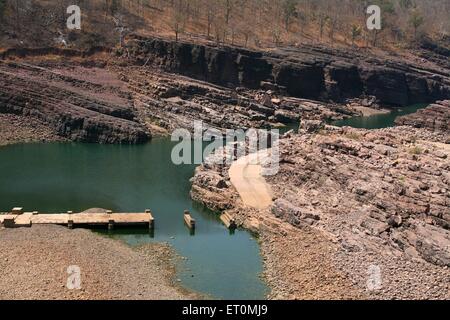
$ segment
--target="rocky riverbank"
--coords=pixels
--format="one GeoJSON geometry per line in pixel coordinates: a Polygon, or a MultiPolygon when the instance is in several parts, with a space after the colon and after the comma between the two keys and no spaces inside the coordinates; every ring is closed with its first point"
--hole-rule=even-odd
{"type": "Polygon", "coordinates": [[[304,121],[300,134],[292,134],[281,142],[280,172],[265,178],[273,194],[273,203],[269,208],[257,210],[244,205],[229,179],[228,167],[205,165],[198,169],[193,179],[192,198],[216,210],[225,210],[236,218],[239,224],[260,234],[266,277],[273,290],[271,298],[306,298],[437,299],[450,299],[450,257],[450,195],[448,187],[450,182],[448,131],[435,132],[406,126],[379,130],[367,130],[326,126],[317,122],[304,121]]]}
{"type": "MultiPolygon", "coordinates": [[[[37,122],[45,124],[46,130],[54,136],[73,141],[85,142],[134,144],[147,142],[152,135],[166,135],[179,128],[193,129],[194,120],[201,120],[207,125],[221,130],[227,128],[280,127],[298,122],[300,118],[336,120],[353,116],[359,113],[348,105],[331,102],[321,102],[291,97],[281,88],[268,84],[264,89],[230,88],[166,72],[156,67],[149,68],[137,67],[132,64],[113,57],[103,56],[96,62],[82,61],[65,57],[52,58],[44,56],[8,61],[0,61],[0,113],[30,118],[30,123],[37,122]]],[[[16,128],[17,137],[20,138],[22,128],[16,128]]],[[[371,106],[375,98],[365,99],[372,102],[365,106],[371,106]]]]}
{"type": "Polygon", "coordinates": [[[146,68],[126,66],[128,67],[116,67],[115,71],[120,75],[120,79],[126,83],[133,94],[136,108],[140,118],[153,130],[169,133],[178,128],[193,130],[194,121],[203,121],[205,126],[219,130],[243,128],[259,128],[280,127],[297,123],[301,118],[310,119],[330,119],[337,120],[357,115],[358,111],[353,111],[349,106],[290,97],[284,92],[270,90],[254,90],[242,87],[232,89],[193,79],[161,71],[150,70],[146,68]],[[160,127],[159,131],[154,127],[160,127]]]}
{"type": "MultiPolygon", "coordinates": [[[[424,109],[420,110],[416,113],[401,117],[396,120],[396,124],[401,125],[408,125],[417,128],[425,128],[434,131],[439,132],[443,132],[450,133],[450,101],[448,100],[446,101],[440,101],[431,105],[424,109]]],[[[450,136],[448,141],[450,142],[450,136]]]]}
{"type": "Polygon", "coordinates": [[[36,118],[23,116],[24,115],[4,114],[0,114],[0,146],[17,143],[42,142],[65,141],[65,139],[55,134],[53,129],[44,122],[36,118]]]}
{"type": "Polygon", "coordinates": [[[117,299],[122,300],[195,299],[200,297],[196,294],[191,293],[177,285],[175,279],[175,269],[176,257],[170,247],[164,244],[153,244],[137,248],[132,248],[121,242],[81,229],[71,230],[57,226],[33,226],[32,228],[10,229],[0,229],[0,250],[2,254],[0,261],[0,268],[3,274],[0,278],[0,299],[19,299],[32,300],[36,299],[91,300],[117,299]],[[69,266],[76,266],[80,268],[81,284],[80,289],[67,289],[67,280],[70,275],[66,272],[69,266]]]}

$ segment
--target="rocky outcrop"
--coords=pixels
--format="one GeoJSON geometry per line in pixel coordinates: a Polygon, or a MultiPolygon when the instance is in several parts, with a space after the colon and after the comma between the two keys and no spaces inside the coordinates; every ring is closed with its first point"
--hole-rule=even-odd
{"type": "Polygon", "coordinates": [[[284,210],[286,202],[299,209],[290,209],[283,217],[292,223],[300,212],[307,212],[312,216],[317,215],[326,230],[336,234],[343,245],[357,246],[351,250],[364,250],[377,247],[380,252],[398,250],[412,257],[419,257],[431,263],[449,267],[450,259],[450,201],[448,186],[450,150],[433,141],[433,135],[424,131],[416,131],[407,127],[369,131],[345,128],[340,134],[333,131],[319,135],[306,135],[282,142],[282,163],[280,173],[268,180],[274,185],[278,197],[282,199],[275,202],[276,211],[284,210]],[[289,196],[294,189],[296,198],[289,196]]]}
{"type": "MultiPolygon", "coordinates": [[[[265,176],[273,193],[274,202],[270,209],[258,210],[243,206],[232,185],[219,190],[201,177],[214,176],[216,181],[222,179],[228,182],[227,167],[205,165],[199,168],[193,180],[192,197],[208,206],[218,199],[221,206],[241,224],[261,234],[269,253],[268,260],[275,262],[281,258],[293,260],[286,269],[269,264],[269,274],[276,278],[274,269],[286,280],[291,291],[301,290],[304,284],[293,284],[299,266],[303,264],[302,251],[297,251],[298,243],[287,240],[302,234],[313,232],[324,235],[336,248],[328,255],[333,257],[333,265],[341,271],[372,298],[448,299],[450,268],[450,169],[449,165],[450,149],[440,133],[406,126],[376,130],[369,130],[324,126],[318,122],[307,121],[299,134],[291,134],[280,141],[280,170],[275,176],[265,176]],[[367,289],[367,273],[375,268],[380,271],[382,282],[379,289],[367,289]],[[283,241],[283,248],[277,252],[278,244],[272,239],[274,233],[277,241],[283,241]],[[282,252],[292,252],[292,257],[287,256],[282,252]]],[[[316,244],[312,242],[304,245],[309,248],[314,248],[316,244]]]]}
{"type": "Polygon", "coordinates": [[[408,62],[403,59],[389,56],[383,58],[356,51],[331,49],[326,47],[304,45],[296,48],[284,48],[266,52],[246,50],[232,47],[219,47],[170,41],[154,38],[136,37],[128,42],[127,53],[140,65],[156,65],[166,70],[211,83],[234,88],[244,86],[255,90],[271,83],[273,88],[284,90],[293,97],[302,98],[341,101],[350,98],[366,95],[375,96],[381,104],[399,106],[430,102],[450,97],[450,73],[447,66],[430,62],[426,63],[415,61],[408,62]]]}
{"type": "Polygon", "coordinates": [[[134,112],[127,101],[117,96],[118,103],[112,102],[112,96],[118,95],[117,89],[110,89],[115,92],[100,92],[101,85],[97,85],[81,80],[62,75],[40,67],[23,64],[9,63],[1,63],[0,68],[0,112],[27,116],[36,118],[45,123],[54,130],[56,134],[74,141],[106,143],[142,143],[149,140],[150,134],[144,127],[135,120],[134,112]]]}
{"type": "Polygon", "coordinates": [[[141,118],[151,123],[156,124],[169,132],[178,128],[192,129],[195,120],[202,120],[206,126],[218,129],[257,128],[269,128],[295,124],[301,119],[314,119],[325,120],[346,118],[357,114],[346,107],[331,103],[322,103],[309,100],[289,97],[272,91],[253,90],[242,87],[234,89],[213,85],[207,82],[159,71],[137,68],[126,67],[118,69],[122,80],[127,83],[130,89],[134,93],[135,105],[141,118]]]}
{"type": "Polygon", "coordinates": [[[441,131],[449,134],[449,141],[450,139],[450,99],[445,101],[441,101],[431,105],[424,109],[419,110],[418,112],[397,118],[395,122],[398,125],[406,125],[411,126],[417,128],[424,128],[429,129],[435,131],[441,131]]]}

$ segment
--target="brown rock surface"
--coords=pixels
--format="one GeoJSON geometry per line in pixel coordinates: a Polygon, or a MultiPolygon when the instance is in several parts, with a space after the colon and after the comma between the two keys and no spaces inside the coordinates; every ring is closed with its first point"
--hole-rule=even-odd
{"type": "Polygon", "coordinates": [[[431,105],[424,109],[422,109],[415,113],[397,118],[395,123],[398,125],[408,125],[417,128],[424,128],[429,129],[435,131],[441,131],[447,133],[450,142],[450,100],[446,100],[444,101],[440,101],[431,105]]]}
{"type": "MultiPolygon", "coordinates": [[[[101,79],[101,77],[91,76],[95,79],[89,79],[87,71],[75,64],[70,71],[64,72],[65,66],[57,63],[41,63],[41,66],[34,64],[0,61],[0,113],[4,113],[35,117],[52,129],[54,134],[74,141],[106,143],[141,143],[149,140],[150,135],[146,129],[135,120],[134,111],[128,98],[129,94],[119,87],[110,84],[110,79],[101,79]],[[86,78],[84,79],[79,76],[83,71],[86,78]]],[[[98,68],[98,72],[108,73],[98,68]]]]}
{"type": "MultiPolygon", "coordinates": [[[[295,298],[314,297],[304,293],[322,286],[314,277],[340,279],[325,290],[317,290],[315,297],[322,298],[344,297],[383,299],[448,299],[450,291],[450,192],[450,150],[442,140],[441,134],[410,127],[400,127],[370,131],[350,128],[337,129],[326,127],[327,129],[311,134],[305,132],[280,141],[281,158],[280,171],[266,179],[274,193],[275,200],[271,209],[257,210],[244,207],[232,186],[217,193],[207,185],[199,185],[195,176],[192,197],[201,201],[206,196],[223,197],[220,203],[227,203],[227,212],[235,216],[238,223],[261,234],[267,277],[275,298],[295,298]],[[380,282],[378,287],[369,286],[373,270],[379,270],[380,282]]],[[[227,168],[206,166],[197,170],[197,175],[204,175],[212,171],[227,180],[227,168]]],[[[210,199],[206,198],[204,202],[208,206],[210,199]]]]}
{"type": "Polygon", "coordinates": [[[448,98],[450,93],[450,81],[447,63],[440,60],[433,60],[431,55],[420,60],[416,58],[386,54],[373,54],[367,51],[339,49],[318,45],[307,45],[285,47],[264,51],[258,51],[229,46],[214,47],[216,46],[135,36],[127,43],[126,50],[120,49],[117,53],[132,59],[139,65],[158,66],[168,71],[229,88],[243,87],[255,89],[268,88],[274,89],[281,88],[293,97],[320,100],[330,99],[337,102],[366,95],[374,96],[384,105],[404,106],[419,103],[425,103],[448,98]]]}
{"type": "Polygon", "coordinates": [[[65,139],[55,134],[53,128],[49,127],[46,123],[36,118],[19,115],[9,114],[0,114],[0,146],[5,145],[22,142],[38,142],[61,141],[65,139]]]}
{"type": "Polygon", "coordinates": [[[139,117],[145,121],[149,126],[156,125],[170,133],[175,129],[182,128],[193,130],[194,120],[203,121],[205,126],[218,129],[254,128],[279,126],[285,124],[297,123],[300,118],[311,119],[342,119],[356,114],[344,106],[333,103],[326,103],[290,97],[281,92],[278,93],[247,89],[242,87],[233,89],[153,69],[127,66],[116,69],[122,80],[128,84],[129,89],[133,94],[139,117]],[[267,103],[267,96],[274,98],[279,104],[267,103]]]}

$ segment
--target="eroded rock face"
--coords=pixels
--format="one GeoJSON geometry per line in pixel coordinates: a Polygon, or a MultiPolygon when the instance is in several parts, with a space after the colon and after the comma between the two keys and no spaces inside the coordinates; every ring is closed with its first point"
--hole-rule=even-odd
{"type": "MultiPolygon", "coordinates": [[[[450,244],[450,191],[448,182],[450,149],[442,149],[442,142],[432,140],[433,134],[407,127],[370,131],[345,128],[342,134],[330,133],[298,136],[282,142],[282,163],[280,173],[269,180],[273,185],[278,196],[303,211],[318,215],[324,228],[336,234],[342,243],[359,243],[360,249],[377,245],[381,252],[385,246],[391,250],[400,250],[412,256],[419,256],[429,262],[443,266],[449,266],[450,244]],[[348,240],[343,230],[347,229],[353,233],[348,240]]],[[[292,214],[284,217],[289,221],[295,218],[295,209],[292,214]]]]}
{"type": "Polygon", "coordinates": [[[445,101],[440,101],[424,109],[422,109],[415,113],[397,118],[395,123],[398,125],[408,125],[417,128],[424,128],[429,129],[435,131],[440,131],[448,133],[450,135],[450,99],[445,101]]]}
{"type": "Polygon", "coordinates": [[[74,78],[45,68],[24,64],[10,62],[0,64],[0,112],[34,117],[45,123],[54,130],[56,134],[74,141],[87,142],[132,144],[147,142],[150,138],[150,134],[147,129],[137,122],[132,108],[124,92],[120,95],[120,89],[74,78]]]}
{"type": "Polygon", "coordinates": [[[121,79],[127,83],[135,99],[135,105],[140,118],[164,128],[169,133],[178,128],[193,129],[194,121],[203,121],[205,126],[222,130],[224,129],[271,128],[287,124],[298,123],[300,119],[316,119],[324,121],[331,119],[340,119],[357,114],[347,107],[332,103],[324,103],[303,99],[290,97],[270,90],[253,90],[242,87],[232,89],[215,85],[204,81],[197,80],[165,72],[138,67],[120,67],[117,71],[121,75],[121,79]]]}
{"type": "Polygon", "coordinates": [[[304,45],[298,48],[284,48],[269,52],[260,52],[231,47],[217,47],[168,41],[154,38],[138,38],[128,42],[128,51],[137,63],[163,67],[167,71],[174,72],[207,82],[233,88],[242,86],[254,89],[268,86],[281,88],[287,92],[290,96],[317,100],[330,99],[337,101],[364,95],[374,95],[381,104],[399,106],[430,102],[450,97],[450,82],[448,66],[440,60],[431,60],[426,63],[415,61],[408,62],[403,59],[391,57],[378,58],[367,53],[360,53],[356,51],[331,49],[326,47],[304,45]],[[419,63],[421,68],[416,68],[419,63]]]}

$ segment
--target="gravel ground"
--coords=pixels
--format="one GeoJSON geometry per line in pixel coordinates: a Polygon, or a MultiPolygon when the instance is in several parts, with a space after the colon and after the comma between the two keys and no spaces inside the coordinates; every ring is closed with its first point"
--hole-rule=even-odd
{"type": "Polygon", "coordinates": [[[45,123],[35,118],[11,114],[0,114],[0,146],[16,143],[35,142],[64,141],[64,139],[56,135],[52,129],[45,123]]]}
{"type": "Polygon", "coordinates": [[[264,275],[272,290],[269,299],[282,300],[353,300],[368,299],[367,295],[348,280],[346,274],[338,269],[331,257],[335,255],[336,248],[319,233],[307,228],[296,232],[284,224],[284,232],[279,233],[267,231],[262,233],[261,249],[264,260],[265,271],[264,275]]]}
{"type": "Polygon", "coordinates": [[[80,229],[72,230],[57,226],[34,226],[30,228],[10,229],[0,229],[0,268],[2,272],[0,278],[0,299],[58,299],[69,300],[128,299],[132,300],[149,299],[165,299],[174,300],[199,298],[197,294],[192,293],[174,284],[175,270],[174,266],[176,257],[168,245],[160,244],[152,244],[134,249],[119,241],[80,229]],[[68,273],[68,266],[79,266],[81,276],[81,289],[67,289],[68,278],[74,276],[68,273]]]}

